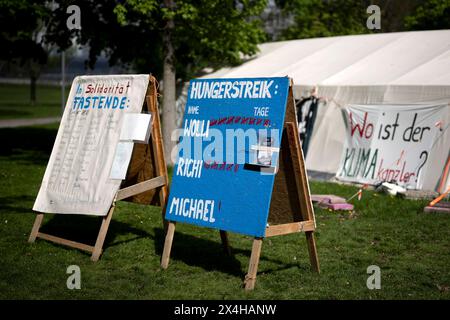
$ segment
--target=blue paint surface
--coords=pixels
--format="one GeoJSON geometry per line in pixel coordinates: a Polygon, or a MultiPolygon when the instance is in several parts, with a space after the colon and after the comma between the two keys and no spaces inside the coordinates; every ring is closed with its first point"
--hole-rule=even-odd
{"type": "Polygon", "coordinates": [[[289,78],[217,79],[191,80],[180,139],[178,159],[174,169],[166,215],[167,220],[188,223],[262,238],[265,233],[275,175],[274,170],[278,162],[278,152],[274,151],[280,146],[289,86],[289,78]],[[268,145],[273,148],[271,154],[257,145],[268,145]],[[246,143],[238,143],[239,138],[246,143]]]}

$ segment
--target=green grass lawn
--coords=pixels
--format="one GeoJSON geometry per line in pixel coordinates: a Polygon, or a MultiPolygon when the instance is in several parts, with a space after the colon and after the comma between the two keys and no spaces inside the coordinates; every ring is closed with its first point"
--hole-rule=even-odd
{"type": "MultiPolygon", "coordinates": [[[[230,233],[233,256],[223,255],[218,231],[177,223],[170,266],[167,270],[161,270],[159,263],[164,239],[160,208],[119,202],[106,240],[104,254],[98,263],[92,263],[88,254],[38,239],[33,245],[26,242],[34,220],[31,209],[43,175],[56,133],[56,125],[46,126],[0,130],[0,178],[0,299],[450,299],[450,216],[443,214],[423,214],[422,210],[426,202],[400,199],[370,191],[365,192],[361,201],[355,201],[355,213],[339,213],[316,209],[317,229],[316,235],[321,266],[321,274],[313,273],[310,268],[304,234],[295,234],[264,240],[256,287],[251,293],[242,290],[242,282],[248,267],[252,238],[230,233]],[[81,267],[81,290],[66,289],[67,267],[74,264],[81,267]],[[381,290],[369,290],[366,286],[368,265],[378,265],[381,269],[381,290]]],[[[42,231],[93,244],[101,221],[95,217],[47,215],[42,231]]],[[[357,191],[356,187],[327,183],[311,182],[312,193],[340,195],[347,198],[357,191]]]]}
{"type": "MultiPolygon", "coordinates": [[[[44,117],[53,117],[61,115],[61,88],[56,86],[37,85],[37,102],[34,106],[30,104],[30,90],[29,85],[0,84],[0,120],[13,119],[39,118],[44,117]]],[[[68,95],[70,88],[68,87],[65,92],[68,95]]]]}

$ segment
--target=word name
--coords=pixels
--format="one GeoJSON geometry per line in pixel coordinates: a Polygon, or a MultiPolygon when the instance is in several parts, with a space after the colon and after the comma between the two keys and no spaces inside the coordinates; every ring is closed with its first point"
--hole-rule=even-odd
{"type": "Polygon", "coordinates": [[[185,120],[184,128],[183,133],[184,136],[199,137],[208,137],[209,133],[210,121],[208,120],[205,126],[205,120],[185,120]]]}
{"type": "Polygon", "coordinates": [[[189,198],[181,198],[173,197],[170,207],[169,214],[173,214],[206,222],[213,223],[215,222],[215,218],[213,217],[214,209],[214,200],[208,200],[189,198]]]}
{"type": "Polygon", "coordinates": [[[201,176],[202,169],[203,165],[203,160],[196,160],[187,158],[187,159],[183,158],[179,158],[178,161],[176,175],[179,176],[184,176],[190,178],[200,178],[201,176]]]}

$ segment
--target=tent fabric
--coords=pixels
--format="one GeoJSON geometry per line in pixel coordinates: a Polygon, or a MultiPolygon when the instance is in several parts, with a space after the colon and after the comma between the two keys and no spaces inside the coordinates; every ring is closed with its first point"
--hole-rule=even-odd
{"type": "Polygon", "coordinates": [[[310,170],[332,173],[337,173],[345,138],[345,126],[341,111],[347,104],[449,104],[447,116],[443,121],[447,126],[443,135],[437,140],[430,158],[430,168],[428,176],[422,189],[435,190],[444,166],[450,145],[450,67],[450,30],[423,31],[345,36],[274,42],[260,45],[260,53],[240,66],[233,68],[226,68],[207,75],[202,78],[274,77],[279,76],[290,76],[294,83],[294,96],[298,98],[308,96],[312,88],[317,88],[318,97],[322,97],[305,165],[310,170]]]}
{"type": "Polygon", "coordinates": [[[203,78],[218,78],[226,76],[227,78],[252,77],[272,77],[289,75],[297,86],[306,86],[325,85],[329,86],[354,85],[441,85],[448,86],[450,82],[450,30],[438,30],[434,31],[424,31],[345,36],[285,41],[263,44],[259,46],[260,52],[256,57],[235,68],[225,68],[218,71],[204,76],[203,78]]]}

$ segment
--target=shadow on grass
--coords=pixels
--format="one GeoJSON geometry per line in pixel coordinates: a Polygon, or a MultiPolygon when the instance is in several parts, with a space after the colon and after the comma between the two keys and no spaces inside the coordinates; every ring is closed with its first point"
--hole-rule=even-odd
{"type": "MultiPolygon", "coordinates": [[[[206,271],[217,271],[242,278],[245,277],[247,270],[235,256],[242,255],[250,259],[251,249],[251,240],[249,240],[249,249],[234,248],[231,242],[232,252],[231,257],[224,252],[219,235],[217,231],[217,241],[213,241],[184,233],[176,232],[174,238],[171,253],[171,260],[178,260],[190,266],[202,268],[206,271]]],[[[50,219],[44,222],[40,230],[41,232],[46,233],[66,239],[83,243],[89,245],[94,245],[98,234],[101,223],[101,217],[97,217],[81,215],[61,215],[51,215],[50,219]]],[[[154,228],[154,236],[146,231],[134,227],[129,224],[113,220],[111,222],[103,248],[106,250],[112,247],[137,240],[143,238],[151,238],[154,242],[156,256],[161,256],[164,244],[165,234],[163,228],[154,228]],[[125,240],[116,241],[117,237],[121,235],[130,235],[134,236],[125,240]]],[[[307,261],[303,264],[295,263],[288,263],[262,255],[259,261],[266,261],[276,264],[277,266],[259,268],[260,273],[268,274],[289,269],[294,267],[304,269],[308,269],[307,261]]],[[[60,245],[63,249],[68,247],[60,245]]]]}
{"type": "Polygon", "coordinates": [[[0,156],[10,157],[12,160],[23,161],[33,164],[43,165],[47,164],[49,156],[51,152],[57,132],[57,129],[44,128],[38,127],[22,127],[20,128],[4,128],[0,129],[0,145],[2,146],[0,149],[0,156]]]}
{"type": "Polygon", "coordinates": [[[22,205],[26,203],[26,204],[33,203],[35,199],[34,197],[26,195],[21,195],[19,196],[0,197],[0,212],[3,213],[28,213],[32,212],[32,210],[30,206],[19,206],[13,204],[20,204],[22,205]]]}
{"type": "MultiPolygon", "coordinates": [[[[227,274],[244,278],[247,272],[244,268],[239,260],[237,260],[236,255],[242,255],[250,259],[251,251],[251,246],[252,240],[249,240],[249,249],[242,249],[233,247],[233,242],[230,243],[232,254],[228,256],[224,251],[220,239],[219,232],[217,232],[217,241],[212,241],[183,233],[175,232],[171,253],[170,260],[178,260],[183,262],[188,265],[199,267],[207,271],[219,271],[227,274]]],[[[271,273],[289,269],[293,267],[299,267],[299,263],[293,263],[286,264],[286,262],[261,255],[260,261],[266,261],[277,264],[280,267],[270,268],[260,268],[259,273],[269,274],[271,273]]],[[[164,244],[165,236],[164,231],[159,228],[154,228],[155,236],[155,254],[161,256],[164,244]]],[[[301,265],[300,269],[309,269],[305,261],[305,266],[301,265]]]]}
{"type": "MultiPolygon", "coordinates": [[[[44,222],[40,229],[41,232],[46,233],[66,239],[94,246],[102,221],[102,217],[89,216],[83,215],[77,215],[55,214],[57,215],[46,214],[46,216],[51,216],[50,220],[44,222]]],[[[130,224],[112,220],[110,224],[103,248],[104,249],[133,241],[141,238],[150,237],[152,236],[143,230],[132,227],[130,224]],[[123,234],[131,234],[135,237],[121,241],[115,241],[116,237],[123,234]]]]}
{"type": "MultiPolygon", "coordinates": [[[[222,247],[220,240],[219,232],[217,232],[218,241],[212,241],[193,236],[185,233],[175,232],[170,259],[173,260],[179,260],[188,265],[199,267],[207,271],[218,271],[235,276],[244,277],[245,273],[240,262],[234,255],[235,252],[230,256],[225,253],[222,247]]],[[[161,257],[165,239],[165,234],[163,229],[159,228],[154,228],[155,238],[155,254],[161,257]]],[[[245,250],[248,255],[250,255],[249,251],[245,250]]]]}

